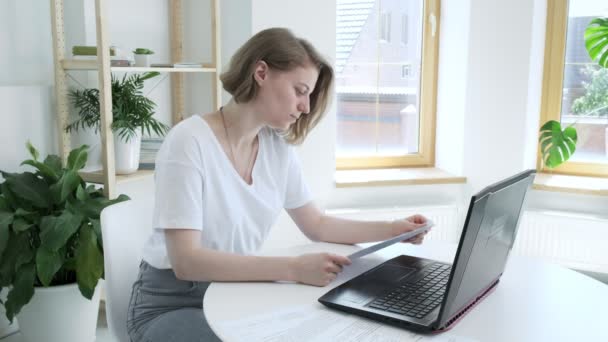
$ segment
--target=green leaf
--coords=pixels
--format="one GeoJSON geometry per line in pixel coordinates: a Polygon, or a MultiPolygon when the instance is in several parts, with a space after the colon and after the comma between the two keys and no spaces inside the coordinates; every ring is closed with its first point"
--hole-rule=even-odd
{"type": "Polygon", "coordinates": [[[7,243],[6,248],[0,259],[0,286],[10,286],[14,277],[15,273],[15,267],[14,267],[17,256],[19,254],[22,241],[19,236],[9,231],[9,235],[8,239],[9,243],[7,243]]]}
{"type": "MultiPolygon", "coordinates": [[[[13,209],[10,208],[17,208],[21,206],[22,206],[21,200],[17,198],[13,192],[10,189],[6,181],[5,183],[0,184],[0,192],[1,192],[4,199],[5,199],[4,203],[8,208],[9,211],[13,209]]],[[[14,175],[9,177],[14,178],[14,175]]],[[[5,179],[7,179],[6,176],[5,174],[5,179]]]]}
{"type": "Polygon", "coordinates": [[[62,162],[59,156],[55,155],[49,155],[44,159],[44,164],[50,168],[53,172],[59,176],[61,174],[62,170],[62,162]]]}
{"type": "Polygon", "coordinates": [[[39,153],[31,143],[28,139],[26,146],[30,154],[35,161],[37,161],[38,157],[39,157],[39,153]]]}
{"type": "Polygon", "coordinates": [[[76,260],[76,268],[77,280],[80,291],[84,297],[91,299],[98,281],[101,277],[103,273],[103,256],[98,246],[96,235],[91,227],[87,226],[83,226],[80,231],[78,247],[75,254],[76,260]]]}
{"type": "Polygon", "coordinates": [[[16,273],[21,266],[34,261],[34,251],[31,246],[29,238],[29,234],[27,233],[15,233],[16,240],[15,241],[19,247],[18,248],[14,261],[14,267],[16,273]]]}
{"type": "Polygon", "coordinates": [[[14,195],[27,201],[37,208],[48,208],[50,205],[50,195],[49,188],[46,182],[29,172],[24,173],[15,175],[15,176],[8,179],[6,181],[10,190],[14,195]]]}
{"type": "Polygon", "coordinates": [[[21,218],[16,218],[13,223],[13,230],[16,232],[22,232],[27,230],[35,224],[27,222],[25,219],[21,218]]]}
{"type": "Polygon", "coordinates": [[[0,257],[2,257],[4,251],[7,245],[9,237],[9,225],[12,224],[13,220],[13,214],[11,213],[4,212],[0,212],[0,257]]]}
{"type": "Polygon", "coordinates": [[[90,219],[91,225],[96,235],[99,245],[103,252],[103,246],[102,233],[101,229],[100,220],[96,219],[90,219]]]}
{"type": "Polygon", "coordinates": [[[147,72],[140,76],[139,81],[144,81],[148,79],[156,77],[160,75],[160,72],[147,72]]]}
{"type": "Polygon", "coordinates": [[[7,318],[12,323],[14,317],[21,311],[22,307],[28,303],[34,295],[35,269],[34,263],[28,263],[19,269],[16,275],[12,288],[7,297],[5,305],[7,318]]]}
{"type": "Polygon", "coordinates": [[[16,271],[23,265],[33,261],[34,256],[30,242],[30,237],[28,233],[15,233],[9,230],[9,239],[5,250],[0,259],[0,286],[11,286],[16,275],[16,271]]]}
{"type": "Polygon", "coordinates": [[[68,161],[67,166],[68,170],[77,171],[83,168],[85,165],[88,157],[87,153],[88,145],[83,145],[78,148],[71,151],[68,157],[68,161]]]}
{"type": "Polygon", "coordinates": [[[36,257],[36,266],[38,277],[44,286],[49,286],[53,278],[56,273],[61,267],[63,263],[63,259],[59,252],[49,250],[42,247],[37,250],[36,257]]]}
{"type": "Polygon", "coordinates": [[[50,191],[53,201],[53,203],[58,204],[65,202],[69,195],[75,191],[81,182],[81,179],[77,172],[73,170],[68,170],[62,175],[61,179],[50,187],[50,191]]]}
{"type": "Polygon", "coordinates": [[[15,215],[13,213],[9,212],[1,211],[0,214],[0,226],[6,225],[7,227],[13,222],[14,218],[15,215]]]}
{"type": "Polygon", "coordinates": [[[572,127],[567,127],[562,131],[561,125],[558,121],[550,120],[541,127],[539,141],[544,162],[547,167],[552,168],[556,167],[569,159],[571,155],[575,152],[577,139],[577,131],[572,127]]]}
{"type": "Polygon", "coordinates": [[[0,211],[10,211],[10,207],[6,198],[0,193],[0,211]]]}
{"type": "Polygon", "coordinates": [[[51,168],[47,165],[34,160],[27,160],[23,162],[19,165],[29,165],[35,168],[39,171],[41,175],[51,183],[53,183],[57,181],[58,177],[56,172],[51,168]]]}
{"type": "Polygon", "coordinates": [[[597,62],[601,66],[608,69],[608,18],[596,18],[590,22],[586,29],[584,37],[585,41],[585,46],[591,59],[597,62]]]}
{"type": "Polygon", "coordinates": [[[77,188],[76,194],[76,198],[80,201],[86,201],[89,197],[88,193],[86,191],[80,183],[77,188]]]}
{"type": "Polygon", "coordinates": [[[21,217],[26,219],[30,221],[36,222],[36,219],[40,216],[39,212],[33,211],[29,211],[22,208],[16,208],[18,209],[14,212],[15,217],[21,217]]]}
{"type": "Polygon", "coordinates": [[[40,238],[42,246],[52,251],[57,251],[66,244],[68,240],[78,229],[83,219],[82,215],[78,214],[73,214],[72,212],[65,210],[59,217],[51,216],[46,216],[41,219],[40,229],[41,228],[40,238]]]}
{"type": "Polygon", "coordinates": [[[68,210],[74,213],[78,213],[90,219],[99,219],[101,211],[106,207],[110,205],[131,199],[127,196],[122,193],[119,197],[113,200],[109,200],[104,197],[92,197],[85,201],[75,201],[70,200],[66,206],[68,210]]]}

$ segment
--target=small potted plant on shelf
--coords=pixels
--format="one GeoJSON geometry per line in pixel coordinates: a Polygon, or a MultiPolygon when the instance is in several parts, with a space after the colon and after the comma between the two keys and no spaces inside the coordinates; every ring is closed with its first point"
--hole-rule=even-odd
{"type": "MultiPolygon", "coordinates": [[[[144,81],[159,75],[157,71],[141,74],[124,75],[121,80],[112,75],[111,85],[112,95],[112,108],[113,120],[111,128],[114,133],[115,159],[116,174],[129,174],[138,170],[142,135],[145,131],[149,136],[152,132],[159,136],[163,136],[168,131],[169,127],[153,117],[156,104],[142,93],[144,81]]],[[[66,127],[67,132],[81,128],[94,128],[97,133],[100,123],[99,89],[92,88],[81,90],[71,90],[69,96],[77,111],[77,119],[66,127]]]]}
{"type": "Polygon", "coordinates": [[[135,60],[135,66],[138,67],[146,67],[150,66],[150,56],[155,53],[151,50],[146,48],[137,48],[133,51],[135,60]]]}
{"type": "Polygon", "coordinates": [[[4,180],[0,185],[0,290],[4,287],[9,289],[7,300],[0,303],[5,307],[8,320],[12,322],[17,316],[21,332],[27,341],[94,341],[99,303],[98,281],[104,274],[103,250],[99,217],[103,207],[129,199],[124,194],[113,200],[108,200],[101,190],[92,185],[87,186],[77,172],[84,167],[87,157],[87,145],[71,150],[65,168],[57,155],[50,155],[41,161],[37,150],[28,142],[27,147],[32,158],[21,163],[33,167],[34,172],[12,173],[0,171],[4,180]]]}

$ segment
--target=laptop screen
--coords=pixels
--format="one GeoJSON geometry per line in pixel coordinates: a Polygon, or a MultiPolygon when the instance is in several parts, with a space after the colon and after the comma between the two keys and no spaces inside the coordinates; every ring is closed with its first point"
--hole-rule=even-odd
{"type": "Polygon", "coordinates": [[[453,266],[453,273],[448,292],[448,296],[440,314],[439,327],[445,326],[445,323],[472,301],[500,277],[504,270],[508,255],[513,245],[526,193],[533,179],[534,171],[530,170],[517,175],[486,188],[472,197],[460,242],[453,266]]]}

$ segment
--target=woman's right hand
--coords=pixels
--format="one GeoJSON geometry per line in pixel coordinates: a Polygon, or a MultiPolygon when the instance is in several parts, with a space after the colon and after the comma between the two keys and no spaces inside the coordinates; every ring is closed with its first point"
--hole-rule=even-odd
{"type": "Polygon", "coordinates": [[[306,284],[318,286],[325,286],[332,282],[342,270],[343,265],[350,265],[351,261],[347,257],[328,253],[315,253],[313,254],[305,254],[292,258],[289,263],[290,280],[306,284]]]}

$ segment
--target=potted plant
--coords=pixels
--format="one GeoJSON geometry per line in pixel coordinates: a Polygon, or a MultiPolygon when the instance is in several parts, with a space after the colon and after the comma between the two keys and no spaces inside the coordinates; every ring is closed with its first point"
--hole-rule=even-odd
{"type": "Polygon", "coordinates": [[[9,288],[7,299],[2,304],[6,310],[6,315],[10,322],[17,316],[22,334],[29,341],[94,341],[100,292],[96,290],[99,279],[104,277],[103,250],[99,218],[101,210],[111,204],[127,200],[128,196],[122,195],[114,200],[107,200],[101,190],[92,185],[87,186],[77,172],[86,164],[88,146],[84,145],[70,152],[65,168],[57,155],[50,155],[40,162],[38,151],[28,142],[27,147],[32,158],[21,163],[35,168],[35,172],[11,173],[0,171],[4,179],[0,186],[0,289],[9,288]],[[74,325],[75,314],[81,321],[74,325]]]}
{"type": "Polygon", "coordinates": [[[146,67],[150,66],[150,55],[154,54],[155,53],[151,50],[146,48],[137,48],[133,51],[135,60],[135,66],[140,67],[146,67]]]}
{"type": "MultiPolygon", "coordinates": [[[[556,167],[568,160],[575,150],[578,137],[576,130],[572,124],[562,130],[560,122],[554,120],[550,120],[541,126],[539,141],[543,158],[542,159],[546,166],[550,168],[556,167]]],[[[597,62],[600,67],[608,68],[608,18],[595,18],[590,22],[585,31],[585,46],[591,59],[597,62]]],[[[602,70],[594,72],[598,75],[592,78],[592,82],[586,86],[587,94],[573,103],[573,111],[576,113],[586,115],[595,113],[601,115],[601,111],[605,110],[608,102],[604,97],[606,96],[606,73],[602,70]]],[[[608,154],[608,128],[606,128],[605,137],[606,150],[608,154]]]]}
{"type": "MultiPolygon", "coordinates": [[[[158,76],[159,72],[149,72],[141,74],[124,75],[121,80],[112,75],[111,83],[113,120],[111,128],[114,133],[115,159],[116,174],[129,174],[138,170],[142,134],[145,132],[149,135],[153,132],[161,137],[168,131],[169,127],[154,118],[155,103],[141,93],[145,80],[158,76]]],[[[67,132],[81,128],[94,128],[97,133],[99,129],[100,121],[99,90],[94,88],[81,90],[72,90],[69,94],[70,100],[77,110],[77,119],[66,127],[67,132]]]]}
{"type": "MultiPolygon", "coordinates": [[[[598,101],[596,104],[599,109],[594,109],[602,111],[603,116],[608,116],[606,108],[608,108],[608,88],[606,85],[608,81],[608,17],[603,18],[597,18],[591,21],[587,27],[585,33],[585,45],[591,59],[597,62],[600,67],[605,68],[598,72],[600,79],[602,80],[598,80],[595,88],[593,82],[589,87],[596,91],[595,95],[603,99],[603,101],[598,99],[589,99],[589,102],[598,101]],[[603,89],[603,92],[597,90],[598,88],[603,89]]],[[[608,126],[605,130],[605,142],[606,156],[608,156],[608,126]]]]}

